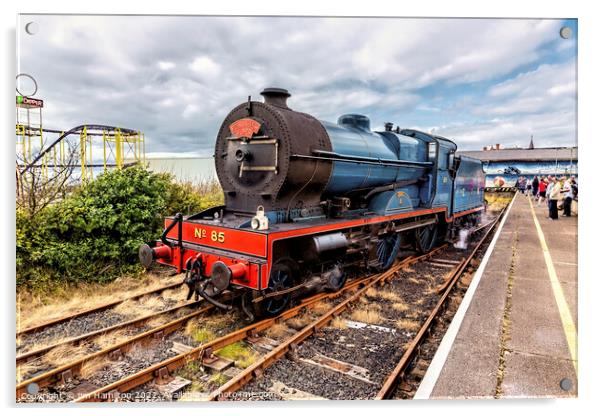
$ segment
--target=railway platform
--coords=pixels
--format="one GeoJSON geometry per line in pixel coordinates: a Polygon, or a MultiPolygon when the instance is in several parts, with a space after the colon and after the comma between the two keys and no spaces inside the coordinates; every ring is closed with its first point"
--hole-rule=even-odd
{"type": "Polygon", "coordinates": [[[415,396],[416,399],[480,398],[536,398],[577,396],[577,217],[561,217],[555,221],[547,219],[547,207],[539,207],[525,196],[517,193],[495,235],[452,322],[435,355],[415,396]]]}

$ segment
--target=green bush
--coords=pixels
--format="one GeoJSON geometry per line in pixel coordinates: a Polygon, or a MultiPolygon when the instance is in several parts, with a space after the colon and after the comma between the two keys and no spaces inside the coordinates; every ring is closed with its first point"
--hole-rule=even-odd
{"type": "Polygon", "coordinates": [[[137,253],[140,245],[159,237],[162,230],[164,217],[179,212],[190,214],[221,203],[222,195],[218,185],[205,186],[209,191],[204,194],[198,193],[199,188],[192,185],[175,183],[170,175],[153,173],[141,167],[133,167],[125,169],[110,171],[102,174],[61,201],[49,206],[33,217],[24,212],[17,212],[16,261],[18,286],[24,285],[34,289],[53,283],[103,282],[112,280],[125,273],[135,273],[140,271],[137,253]]]}

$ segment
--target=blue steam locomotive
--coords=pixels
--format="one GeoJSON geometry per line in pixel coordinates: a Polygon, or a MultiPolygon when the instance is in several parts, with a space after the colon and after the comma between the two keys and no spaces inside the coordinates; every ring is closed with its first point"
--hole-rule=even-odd
{"type": "Polygon", "coordinates": [[[140,259],[147,266],[156,261],[185,272],[190,297],[195,294],[222,308],[229,308],[217,299],[226,290],[242,293],[242,307],[249,317],[273,315],[285,310],[296,293],[317,289],[336,290],[344,284],[351,268],[380,271],[389,269],[403,248],[427,252],[438,242],[453,238],[460,228],[476,223],[484,205],[485,174],[480,160],[457,155],[457,145],[449,139],[415,130],[398,128],[387,122],[383,131],[372,131],[368,117],[356,113],[340,116],[336,124],[317,120],[314,116],[289,109],[287,102],[289,92],[279,88],[267,88],[262,93],[265,102],[248,100],[234,108],[226,117],[218,133],[214,155],[217,174],[224,192],[225,204],[187,217],[177,215],[166,219],[166,228],[160,240],[140,248],[140,259]]]}

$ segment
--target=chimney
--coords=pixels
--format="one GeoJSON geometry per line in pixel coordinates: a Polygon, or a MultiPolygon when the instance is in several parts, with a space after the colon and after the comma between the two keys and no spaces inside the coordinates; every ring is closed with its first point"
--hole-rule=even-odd
{"type": "Polygon", "coordinates": [[[496,142],[495,147],[496,150],[500,150],[500,145],[501,144],[497,143],[496,142]]]}
{"type": "Polygon", "coordinates": [[[282,108],[289,109],[287,105],[287,100],[291,95],[286,89],[280,88],[270,87],[265,89],[260,93],[264,98],[264,103],[282,108]]]}

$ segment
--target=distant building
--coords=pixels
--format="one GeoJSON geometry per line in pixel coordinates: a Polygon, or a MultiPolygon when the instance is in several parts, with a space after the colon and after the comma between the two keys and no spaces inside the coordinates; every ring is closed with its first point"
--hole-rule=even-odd
{"type": "Polygon", "coordinates": [[[181,158],[171,157],[147,157],[146,161],[150,170],[157,172],[165,172],[174,175],[177,181],[184,182],[201,183],[208,180],[217,179],[215,168],[214,157],[185,157],[181,158]]]}
{"type": "Polygon", "coordinates": [[[493,186],[493,179],[501,175],[507,184],[514,184],[519,176],[524,176],[528,178],[545,175],[578,175],[578,147],[534,148],[532,140],[528,149],[517,148],[513,149],[500,148],[498,144],[494,147],[488,147],[481,151],[462,151],[458,153],[479,159],[483,161],[486,174],[487,186],[493,186]]]}

